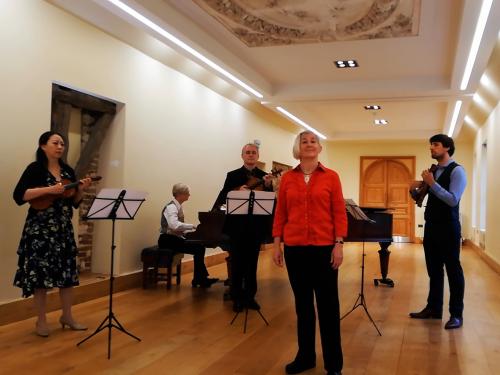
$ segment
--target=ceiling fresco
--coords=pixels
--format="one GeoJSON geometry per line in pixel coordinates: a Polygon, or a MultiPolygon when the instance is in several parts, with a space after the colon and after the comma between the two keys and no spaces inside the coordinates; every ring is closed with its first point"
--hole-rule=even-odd
{"type": "Polygon", "coordinates": [[[355,40],[414,36],[418,36],[421,0],[193,0],[197,5],[223,25],[234,35],[248,46],[257,47],[355,40]]]}

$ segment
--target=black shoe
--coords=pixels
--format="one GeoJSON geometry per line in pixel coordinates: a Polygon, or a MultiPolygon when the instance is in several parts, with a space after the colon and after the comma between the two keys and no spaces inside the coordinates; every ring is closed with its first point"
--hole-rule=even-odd
{"type": "Polygon", "coordinates": [[[242,303],[238,301],[234,301],[233,304],[233,311],[238,313],[243,311],[244,307],[242,303]]]}
{"type": "Polygon", "coordinates": [[[448,330],[449,329],[456,329],[462,327],[463,323],[463,318],[459,317],[454,317],[452,315],[445,325],[444,328],[448,330]]]}
{"type": "Polygon", "coordinates": [[[206,278],[204,279],[199,281],[195,280],[192,281],[192,287],[195,288],[199,287],[202,288],[209,288],[220,279],[216,278],[206,278]]]}
{"type": "Polygon", "coordinates": [[[313,368],[316,366],[315,361],[308,362],[296,360],[295,360],[285,366],[285,370],[287,374],[297,374],[313,368]]]}
{"type": "Polygon", "coordinates": [[[255,310],[260,310],[261,306],[259,305],[255,299],[250,299],[252,300],[247,301],[246,306],[248,309],[255,310]]]}
{"type": "Polygon", "coordinates": [[[427,307],[422,310],[423,311],[417,312],[410,312],[409,316],[414,319],[442,319],[442,313],[438,313],[427,307]]]}

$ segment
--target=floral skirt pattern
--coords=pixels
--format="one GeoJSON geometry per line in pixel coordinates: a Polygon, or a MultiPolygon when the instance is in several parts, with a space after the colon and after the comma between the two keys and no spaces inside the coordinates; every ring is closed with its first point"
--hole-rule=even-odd
{"type": "Polygon", "coordinates": [[[35,289],[50,289],[55,287],[62,288],[79,285],[76,263],[77,249],[71,220],[72,214],[72,207],[67,200],[59,199],[54,202],[52,206],[45,210],[41,211],[30,210],[25,224],[17,253],[19,257],[17,270],[14,281],[14,285],[21,288],[23,297],[28,297],[33,294],[35,289]]]}

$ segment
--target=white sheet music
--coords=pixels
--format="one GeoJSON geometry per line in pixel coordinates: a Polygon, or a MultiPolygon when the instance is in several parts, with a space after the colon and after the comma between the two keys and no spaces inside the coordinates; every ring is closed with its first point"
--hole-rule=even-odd
{"type": "Polygon", "coordinates": [[[374,222],[374,221],[370,219],[352,199],[345,199],[346,210],[348,211],[355,220],[360,220],[374,222]]]}
{"type": "MultiPolygon", "coordinates": [[[[246,190],[236,190],[234,191],[230,191],[227,196],[227,213],[234,215],[247,215],[248,213],[250,191],[246,190]]],[[[275,192],[259,191],[254,191],[255,195],[255,200],[254,204],[253,215],[268,215],[272,214],[275,198],[275,192]]]]}
{"type": "MultiPolygon", "coordinates": [[[[108,218],[116,200],[124,189],[108,188],[103,188],[97,195],[87,214],[87,217],[96,219],[101,218],[108,218]]],[[[123,200],[116,212],[116,218],[119,219],[133,218],[140,206],[147,196],[147,192],[128,190],[126,190],[123,200]]]]}

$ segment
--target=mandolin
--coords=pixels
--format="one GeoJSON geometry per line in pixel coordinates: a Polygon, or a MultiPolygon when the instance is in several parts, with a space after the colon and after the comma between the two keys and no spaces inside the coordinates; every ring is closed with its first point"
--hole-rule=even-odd
{"type": "MultiPolygon", "coordinates": [[[[248,180],[246,184],[247,189],[252,190],[262,190],[265,180],[263,179],[252,176],[248,180]]],[[[273,168],[270,173],[273,177],[278,177],[284,171],[281,169],[273,168]]]]}
{"type": "MultiPolygon", "coordinates": [[[[428,193],[430,186],[422,180],[419,187],[412,191],[410,191],[410,195],[415,201],[418,207],[422,207],[422,204],[425,197],[428,193]]],[[[433,173],[437,170],[437,165],[433,163],[429,169],[429,172],[433,173]]]]}
{"type": "MultiPolygon", "coordinates": [[[[55,200],[61,198],[68,198],[72,197],[75,193],[80,181],[72,182],[64,178],[61,182],[64,186],[64,192],[61,194],[46,194],[39,197],[33,199],[29,201],[31,207],[37,210],[44,210],[50,207],[55,200]]],[[[100,176],[93,176],[95,177],[90,177],[93,182],[101,180],[103,178],[100,176]]]]}

